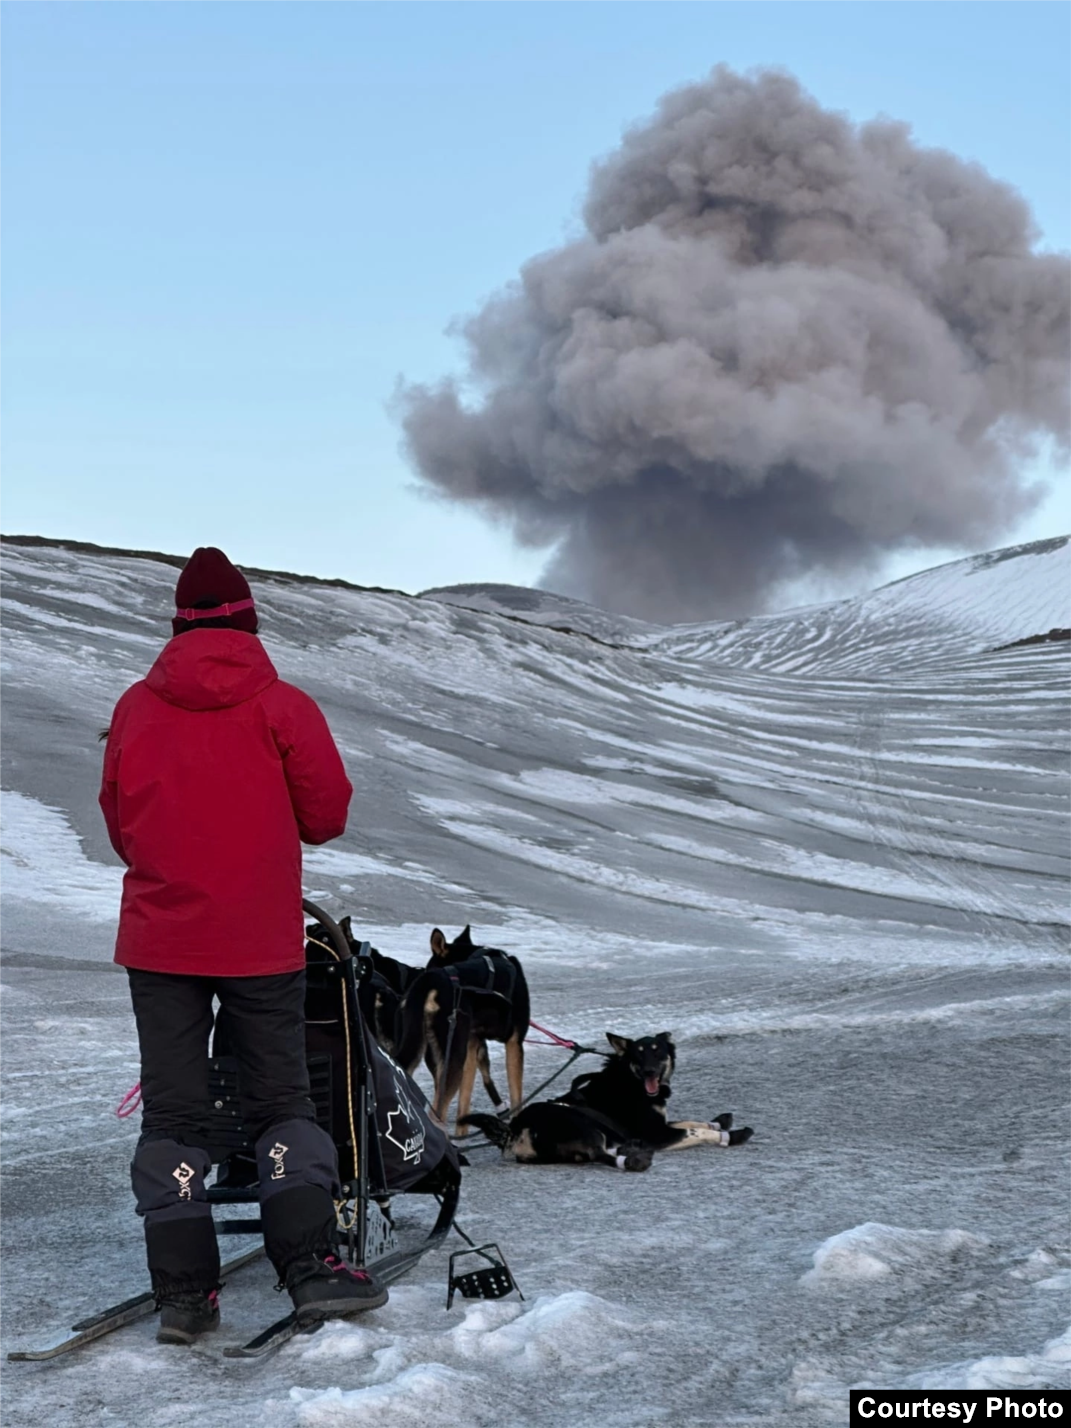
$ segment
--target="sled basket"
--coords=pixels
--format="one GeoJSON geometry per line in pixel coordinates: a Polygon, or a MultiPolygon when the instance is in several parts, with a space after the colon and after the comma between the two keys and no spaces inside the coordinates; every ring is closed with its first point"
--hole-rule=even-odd
{"type": "MultiPolygon", "coordinates": [[[[433,1195],[439,1202],[439,1216],[420,1253],[441,1240],[450,1229],[460,1184],[459,1153],[431,1117],[424,1096],[406,1072],[388,1057],[370,1035],[357,990],[373,969],[367,944],[352,948],[338,925],[307,899],[303,909],[325,927],[335,950],[327,969],[332,1016],[324,1018],[323,997],[306,1004],[307,1063],[316,1119],[336,1143],[342,1186],[342,1205],[354,1200],[354,1212],[341,1210],[339,1224],[347,1233],[350,1260],[364,1266],[371,1258],[384,1273],[409,1255],[391,1248],[392,1237],[384,1232],[375,1204],[404,1194],[433,1195]]],[[[215,1184],[208,1187],[208,1200],[213,1207],[257,1202],[257,1159],[241,1118],[237,1063],[229,1053],[228,1028],[221,1014],[217,1021],[209,1067],[210,1102],[207,1111],[207,1149],[219,1168],[215,1184]]],[[[219,1219],[218,1234],[251,1234],[261,1228],[258,1220],[219,1219]]]]}

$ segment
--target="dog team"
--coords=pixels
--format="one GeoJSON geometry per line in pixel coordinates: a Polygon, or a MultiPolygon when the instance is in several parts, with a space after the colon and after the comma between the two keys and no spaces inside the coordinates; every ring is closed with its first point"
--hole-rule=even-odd
{"type": "MultiPolygon", "coordinates": [[[[444,1124],[451,1101],[457,1096],[456,1134],[463,1138],[473,1126],[505,1154],[521,1163],[601,1163],[631,1172],[649,1169],[654,1152],[703,1145],[728,1147],[746,1143],[753,1134],[751,1127],[732,1129],[733,1114],[726,1112],[709,1121],[669,1121],[666,1110],[677,1053],[669,1032],[632,1039],[607,1032],[611,1051],[602,1070],[577,1076],[562,1097],[523,1104],[524,1041],[530,1025],[529,989],[520,960],[503,950],[474,944],[468,925],[451,943],[437,927],[430,933],[431,956],[425,968],[414,967],[370,950],[374,973],[362,986],[362,1010],[379,1045],[411,1075],[424,1060],[433,1080],[432,1112],[444,1124]],[[509,1099],[508,1113],[490,1073],[488,1040],[504,1043],[509,1099]],[[497,1112],[493,1115],[469,1113],[477,1070],[497,1112]]],[[[326,931],[316,923],[305,930],[309,941],[322,943],[326,931]]],[[[348,916],[339,925],[353,949],[357,946],[348,916]]]]}

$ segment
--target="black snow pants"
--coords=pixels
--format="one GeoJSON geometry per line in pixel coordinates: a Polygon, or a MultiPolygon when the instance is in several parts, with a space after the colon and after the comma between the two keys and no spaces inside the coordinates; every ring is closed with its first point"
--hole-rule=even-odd
{"type": "Polygon", "coordinates": [[[214,996],[227,1013],[230,1039],[238,1062],[242,1117],[255,1147],[265,1248],[281,1279],[295,1258],[329,1252],[335,1245],[335,1200],[340,1194],[337,1153],[330,1136],[317,1124],[309,1091],[304,1022],[305,969],[281,975],[215,978],[127,969],[141,1052],[142,1131],[130,1169],[138,1214],[144,1218],[148,1265],[157,1297],[219,1287],[220,1257],[204,1179],[212,1163],[205,1149],[210,1039],[214,996]]]}

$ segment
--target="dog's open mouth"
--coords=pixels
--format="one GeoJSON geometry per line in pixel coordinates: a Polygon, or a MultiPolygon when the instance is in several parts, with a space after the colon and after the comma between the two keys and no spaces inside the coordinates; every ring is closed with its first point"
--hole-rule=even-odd
{"type": "Polygon", "coordinates": [[[656,1075],[648,1074],[644,1080],[645,1089],[648,1095],[652,1097],[657,1096],[660,1090],[660,1078],[656,1075]]]}

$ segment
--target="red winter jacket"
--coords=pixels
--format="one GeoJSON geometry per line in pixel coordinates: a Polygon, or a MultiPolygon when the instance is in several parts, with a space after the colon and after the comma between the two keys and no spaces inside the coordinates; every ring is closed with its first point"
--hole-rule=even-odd
{"type": "Polygon", "coordinates": [[[220,976],[266,975],[298,970],[304,963],[300,841],[319,845],[343,833],[352,790],[325,719],[313,699],[281,680],[257,637],[235,629],[210,628],[181,634],[166,645],[145,680],[129,688],[116,705],[107,742],[100,802],[112,844],[126,865],[115,960],[122,965],[153,971],[220,976]]]}

